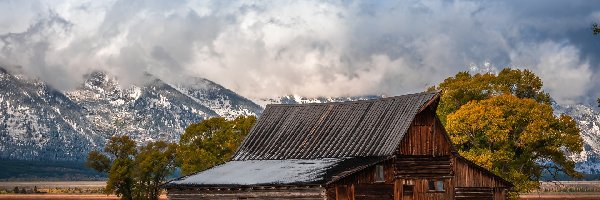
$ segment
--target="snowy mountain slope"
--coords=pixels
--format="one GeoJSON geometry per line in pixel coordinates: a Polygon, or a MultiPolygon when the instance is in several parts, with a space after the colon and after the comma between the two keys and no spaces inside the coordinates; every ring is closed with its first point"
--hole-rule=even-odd
{"type": "Polygon", "coordinates": [[[381,98],[381,96],[370,95],[364,96],[339,97],[326,97],[310,98],[304,97],[297,95],[289,95],[285,96],[270,98],[256,99],[255,102],[264,108],[269,104],[296,104],[317,103],[340,102],[350,101],[367,100],[381,98]]]}
{"type": "Polygon", "coordinates": [[[584,105],[561,105],[553,104],[556,114],[565,114],[574,118],[578,125],[581,131],[580,134],[584,143],[584,151],[578,154],[571,155],[571,158],[577,163],[576,168],[579,171],[588,174],[600,174],[600,113],[589,107],[584,105]]]}
{"type": "Polygon", "coordinates": [[[107,139],[114,135],[128,135],[138,142],[144,142],[161,139],[175,142],[189,124],[198,122],[209,117],[220,116],[231,118],[241,115],[258,115],[263,109],[258,105],[213,82],[200,78],[190,78],[193,84],[179,85],[169,84],[151,75],[147,75],[147,85],[133,85],[123,89],[118,80],[100,72],[89,74],[83,84],[75,90],[66,92],[57,90],[35,79],[29,79],[21,75],[16,76],[0,68],[0,133],[0,159],[19,159],[82,160],[91,149],[101,148],[107,139]]]}
{"type": "Polygon", "coordinates": [[[140,86],[132,86],[128,88],[121,88],[116,79],[109,77],[105,73],[96,72],[89,75],[81,88],[74,91],[67,92],[68,97],[86,109],[86,118],[94,123],[104,132],[120,135],[125,134],[129,135],[137,141],[144,142],[159,139],[174,141],[189,124],[198,122],[208,117],[217,116],[215,112],[208,108],[197,103],[191,98],[151,75],[147,75],[148,84],[140,86]]]}
{"type": "Polygon", "coordinates": [[[0,114],[0,157],[7,158],[32,159],[42,157],[57,160],[68,160],[81,156],[102,141],[103,133],[93,129],[93,125],[83,117],[83,108],[60,92],[39,81],[27,79],[20,75],[12,75],[0,67],[0,114]]]}
{"type": "Polygon", "coordinates": [[[195,77],[191,77],[186,80],[187,85],[179,84],[175,86],[178,90],[194,99],[200,104],[209,108],[214,111],[220,116],[231,119],[241,115],[257,115],[262,113],[263,108],[247,98],[243,97],[224,87],[209,80],[195,77]]]}

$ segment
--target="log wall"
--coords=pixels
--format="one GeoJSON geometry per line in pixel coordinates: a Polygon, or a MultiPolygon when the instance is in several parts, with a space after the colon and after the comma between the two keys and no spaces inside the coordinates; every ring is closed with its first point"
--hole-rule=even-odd
{"type": "Polygon", "coordinates": [[[452,163],[451,160],[451,156],[412,156],[400,155],[396,158],[395,165],[395,177],[400,178],[448,178],[452,177],[453,173],[452,163]]]}

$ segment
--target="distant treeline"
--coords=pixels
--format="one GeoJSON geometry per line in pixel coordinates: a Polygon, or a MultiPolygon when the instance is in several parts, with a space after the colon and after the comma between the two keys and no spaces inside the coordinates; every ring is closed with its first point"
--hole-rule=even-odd
{"type": "Polygon", "coordinates": [[[600,180],[600,174],[582,174],[582,176],[581,178],[577,178],[571,177],[563,173],[557,173],[559,174],[555,177],[550,174],[551,173],[543,172],[540,178],[540,181],[596,181],[600,180]]]}
{"type": "Polygon", "coordinates": [[[14,181],[45,180],[50,181],[59,180],[63,181],[86,180],[106,180],[106,174],[99,173],[92,169],[85,167],[84,161],[60,161],[38,160],[27,161],[19,160],[0,160],[0,180],[5,181],[14,181]]]}

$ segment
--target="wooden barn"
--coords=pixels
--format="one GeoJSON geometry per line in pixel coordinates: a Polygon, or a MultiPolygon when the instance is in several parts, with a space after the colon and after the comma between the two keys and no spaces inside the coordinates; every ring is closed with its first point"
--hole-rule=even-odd
{"type": "Polygon", "coordinates": [[[464,199],[506,199],[508,190],[513,186],[502,178],[458,155],[435,112],[440,98],[438,91],[363,101],[336,103],[292,105],[268,105],[240,147],[230,161],[203,171],[171,181],[163,186],[168,192],[168,199],[288,199],[371,200],[464,199]]]}

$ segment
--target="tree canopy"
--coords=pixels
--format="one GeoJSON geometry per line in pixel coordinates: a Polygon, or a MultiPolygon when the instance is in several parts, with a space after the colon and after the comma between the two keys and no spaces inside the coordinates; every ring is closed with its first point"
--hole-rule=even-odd
{"type": "Polygon", "coordinates": [[[114,136],[106,144],[103,152],[97,151],[93,151],[89,153],[86,163],[87,166],[100,172],[108,173],[108,178],[107,185],[105,189],[105,193],[115,193],[123,199],[143,199],[154,200],[158,199],[160,190],[159,186],[165,181],[167,177],[173,173],[175,169],[175,162],[176,144],[167,143],[163,141],[150,142],[144,146],[138,148],[136,143],[127,136],[114,136]]]}
{"type": "Polygon", "coordinates": [[[160,186],[166,179],[169,176],[173,173],[176,167],[175,160],[177,144],[161,141],[157,141],[155,142],[151,142],[139,149],[139,152],[134,159],[135,167],[134,176],[136,180],[136,196],[140,199],[146,199],[157,200],[160,195],[160,186]]]}
{"type": "Polygon", "coordinates": [[[181,173],[185,175],[206,169],[210,167],[227,161],[235,152],[256,121],[256,117],[252,116],[240,116],[233,120],[228,120],[221,117],[216,117],[201,121],[200,123],[192,124],[186,128],[184,133],[180,138],[177,156],[177,160],[181,165],[181,173]]]}
{"type": "Polygon", "coordinates": [[[521,98],[530,98],[535,100],[540,103],[546,104],[550,104],[550,96],[541,89],[543,85],[541,79],[532,72],[528,70],[515,70],[507,68],[496,75],[491,73],[471,75],[469,72],[459,72],[454,76],[446,79],[436,87],[429,88],[430,91],[435,90],[442,90],[443,94],[437,112],[442,122],[445,124],[447,115],[454,112],[469,101],[486,99],[492,96],[504,94],[511,94],[521,98]]]}
{"type": "Polygon", "coordinates": [[[574,162],[565,156],[565,152],[580,152],[582,148],[582,140],[575,122],[571,117],[565,115],[554,116],[550,96],[542,90],[542,80],[529,70],[506,69],[502,70],[499,74],[478,74],[472,75],[466,72],[461,72],[429,90],[442,90],[441,101],[438,108],[438,114],[445,124],[452,141],[461,155],[492,171],[515,184],[517,191],[526,191],[537,187],[539,178],[544,171],[554,175],[560,172],[573,176],[580,175],[574,169],[574,162]]]}

